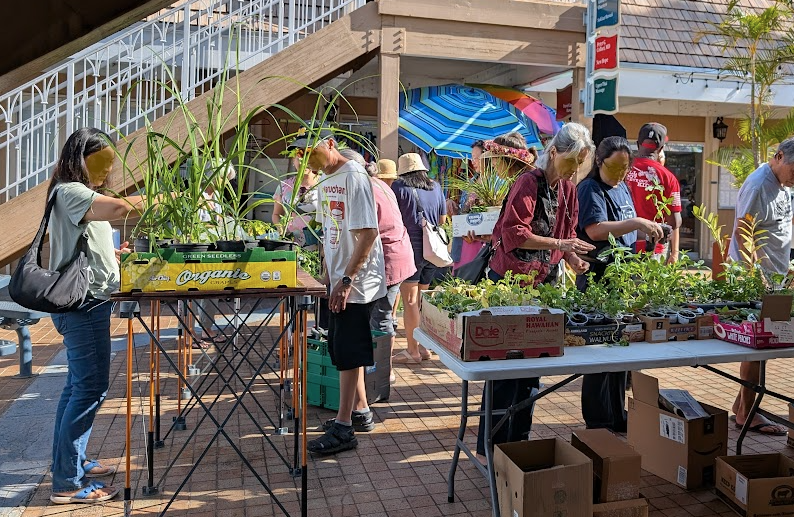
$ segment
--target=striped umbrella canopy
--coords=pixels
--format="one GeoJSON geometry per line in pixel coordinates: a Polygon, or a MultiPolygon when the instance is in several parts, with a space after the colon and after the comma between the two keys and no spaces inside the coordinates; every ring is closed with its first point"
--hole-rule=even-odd
{"type": "Polygon", "coordinates": [[[435,151],[438,155],[456,158],[470,157],[472,143],[478,140],[486,140],[513,131],[518,131],[526,138],[528,146],[542,148],[537,128],[533,122],[509,103],[495,97],[481,89],[451,84],[450,85],[416,88],[401,94],[400,107],[399,135],[426,152],[435,151]]]}
{"type": "Polygon", "coordinates": [[[508,102],[523,113],[534,122],[542,133],[549,135],[555,135],[563,125],[556,120],[556,111],[546,105],[540,100],[512,88],[494,85],[471,85],[486,91],[497,98],[501,99],[508,102]]]}

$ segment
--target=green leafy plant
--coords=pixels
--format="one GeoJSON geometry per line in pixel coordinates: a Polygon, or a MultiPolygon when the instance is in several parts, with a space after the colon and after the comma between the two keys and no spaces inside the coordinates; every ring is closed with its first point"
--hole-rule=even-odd
{"type": "Polygon", "coordinates": [[[469,177],[468,171],[464,168],[464,174],[449,179],[450,188],[468,192],[475,199],[471,205],[471,211],[482,211],[490,207],[500,207],[508,194],[511,186],[515,182],[515,178],[503,178],[490,160],[482,160],[482,166],[478,175],[473,178],[469,177]]]}
{"type": "Polygon", "coordinates": [[[654,218],[654,221],[661,223],[665,222],[667,215],[668,217],[671,213],[670,205],[671,206],[673,199],[664,195],[664,186],[659,183],[658,179],[654,179],[651,185],[647,186],[645,190],[650,193],[646,196],[646,200],[652,200],[657,212],[654,218]]]}
{"type": "Polygon", "coordinates": [[[692,211],[695,218],[705,225],[711,234],[713,239],[718,245],[721,257],[726,257],[728,242],[730,236],[723,233],[724,225],[719,225],[718,215],[706,211],[705,205],[701,205],[692,207],[692,211]]]}

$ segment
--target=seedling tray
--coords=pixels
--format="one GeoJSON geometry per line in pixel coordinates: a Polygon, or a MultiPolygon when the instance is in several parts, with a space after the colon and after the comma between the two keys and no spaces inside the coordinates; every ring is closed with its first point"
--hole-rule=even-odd
{"type": "Polygon", "coordinates": [[[172,249],[165,249],[155,253],[136,253],[126,254],[122,257],[121,270],[121,292],[207,291],[291,287],[297,287],[297,253],[292,251],[266,251],[260,247],[240,252],[202,252],[180,253],[172,249]]]}

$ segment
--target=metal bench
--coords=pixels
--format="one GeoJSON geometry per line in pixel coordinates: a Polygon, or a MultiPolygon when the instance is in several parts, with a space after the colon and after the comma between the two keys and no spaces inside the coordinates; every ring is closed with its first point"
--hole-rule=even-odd
{"type": "Polygon", "coordinates": [[[12,341],[0,340],[0,356],[6,356],[14,353],[18,345],[19,349],[19,373],[16,378],[28,378],[32,376],[32,343],[28,327],[37,323],[42,319],[49,318],[50,314],[29,310],[15,303],[8,298],[7,286],[10,280],[10,275],[0,275],[0,328],[7,330],[15,330],[18,337],[18,344],[12,341]]]}

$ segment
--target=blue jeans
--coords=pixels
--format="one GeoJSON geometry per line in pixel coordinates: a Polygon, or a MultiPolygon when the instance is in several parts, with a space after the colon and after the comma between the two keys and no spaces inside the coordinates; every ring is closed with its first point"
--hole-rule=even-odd
{"type": "Polygon", "coordinates": [[[81,489],[87,484],[83,464],[87,460],[86,451],[96,412],[105,398],[108,391],[111,348],[110,327],[111,302],[92,299],[76,310],[62,314],[53,314],[52,319],[57,331],[62,335],[67,352],[68,371],[65,385],[57,409],[54,432],[52,468],[52,492],[69,492],[81,489]]]}

